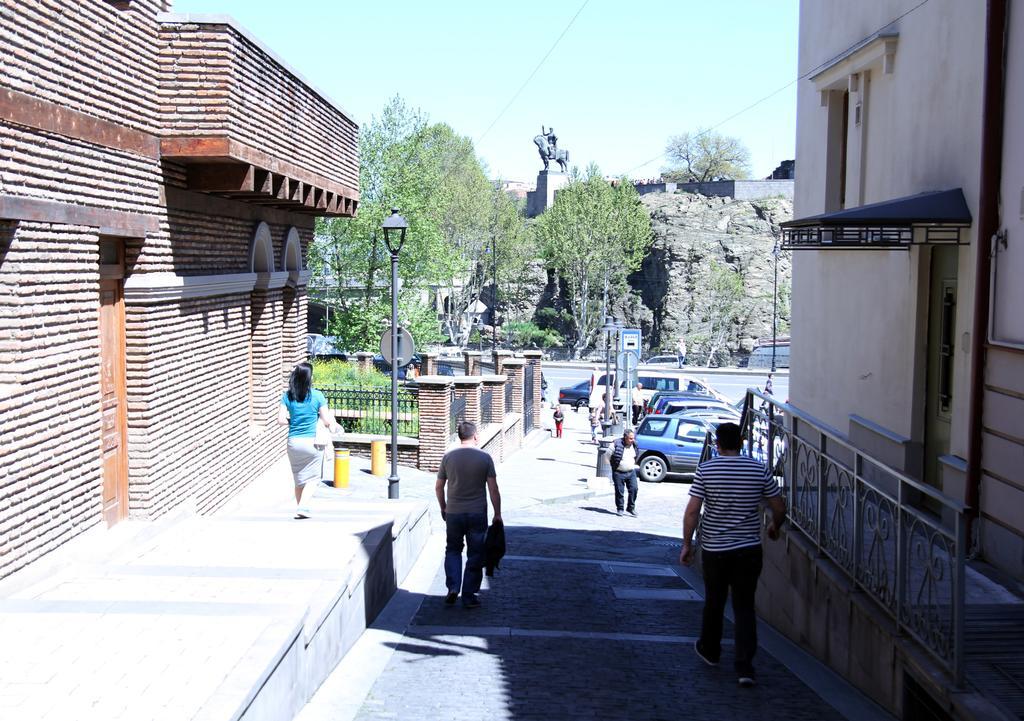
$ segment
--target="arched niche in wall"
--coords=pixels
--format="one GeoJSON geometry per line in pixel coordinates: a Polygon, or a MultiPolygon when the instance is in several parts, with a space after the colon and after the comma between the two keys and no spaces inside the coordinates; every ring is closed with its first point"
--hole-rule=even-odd
{"type": "Polygon", "coordinates": [[[249,249],[250,272],[259,273],[273,273],[275,269],[274,265],[272,235],[269,226],[266,222],[259,222],[249,249]]]}

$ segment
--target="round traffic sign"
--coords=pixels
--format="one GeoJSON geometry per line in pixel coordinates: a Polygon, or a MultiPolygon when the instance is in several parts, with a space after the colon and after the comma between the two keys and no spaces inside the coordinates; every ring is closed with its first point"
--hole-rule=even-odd
{"type": "MultiPolygon", "coordinates": [[[[415,353],[415,347],[413,339],[410,333],[405,329],[399,326],[398,328],[397,359],[397,367],[404,367],[410,363],[415,353]]],[[[382,334],[380,341],[380,351],[386,362],[390,365],[392,364],[391,350],[392,336],[391,328],[382,334]]]]}

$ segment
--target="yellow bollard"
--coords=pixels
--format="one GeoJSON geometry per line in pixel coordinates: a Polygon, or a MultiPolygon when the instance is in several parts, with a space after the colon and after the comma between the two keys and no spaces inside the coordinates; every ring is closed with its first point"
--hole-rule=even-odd
{"type": "Polygon", "coordinates": [[[346,449],[336,449],[334,453],[334,488],[346,488],[349,486],[350,464],[350,451],[346,449]]]}
{"type": "Polygon", "coordinates": [[[386,444],[386,440],[371,440],[371,474],[380,477],[384,477],[388,475],[387,467],[386,444]]]}

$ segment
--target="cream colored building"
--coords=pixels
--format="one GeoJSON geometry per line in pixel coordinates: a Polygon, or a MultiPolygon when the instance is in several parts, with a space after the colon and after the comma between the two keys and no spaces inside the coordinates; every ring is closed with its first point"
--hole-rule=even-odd
{"type": "MultiPolygon", "coordinates": [[[[978,650],[965,622],[987,603],[992,624],[1004,622],[1013,597],[983,576],[1001,576],[1007,588],[1024,579],[1024,140],[1024,6],[1022,0],[865,0],[861,2],[803,0],[800,13],[795,219],[784,225],[784,246],[793,250],[790,445],[787,472],[795,527],[784,549],[767,550],[763,613],[784,632],[809,647],[891,710],[904,714],[914,693],[932,698],[952,718],[1004,718],[993,711],[971,713],[949,679],[972,674],[969,654],[978,650]],[[922,600],[919,589],[934,590],[944,584],[951,595],[922,600]],[[939,529],[915,546],[915,526],[939,529]],[[951,676],[934,674],[924,646],[951,676]],[[818,575],[822,564],[833,564],[847,576],[818,575]],[[879,523],[886,512],[903,537],[879,523]],[[890,555],[871,555],[884,541],[890,555]]],[[[1021,633],[1019,618],[1006,633],[1021,633]]]]}
{"type": "MultiPolygon", "coordinates": [[[[970,504],[966,476],[972,427],[971,376],[977,354],[973,346],[977,253],[989,253],[989,238],[978,238],[982,162],[985,8],[979,1],[932,0],[890,24],[915,4],[900,0],[874,0],[862,3],[804,2],[801,7],[800,68],[809,75],[799,83],[797,146],[802,171],[796,182],[793,231],[808,230],[793,257],[792,403],[843,433],[856,445],[892,466],[970,504]],[[863,209],[858,225],[800,220],[881,203],[875,210],[863,209]],[[955,221],[961,192],[968,222],[961,228],[955,221]],[[844,227],[847,245],[827,239],[844,227]],[[891,203],[924,193],[937,193],[929,198],[891,203]]],[[[1024,265],[1005,249],[995,263],[1000,274],[993,316],[995,335],[986,345],[984,415],[972,417],[983,425],[986,474],[982,477],[980,542],[988,558],[1024,578],[1024,438],[1024,372],[1021,275],[1024,265]],[[1017,456],[1017,468],[1007,468],[1005,455],[1017,456]]],[[[1003,225],[1020,224],[1020,161],[1005,163],[1003,225]]],[[[1020,154],[1020,137],[1010,132],[1006,152],[1020,154]]],[[[1019,90],[1008,83],[1010,105],[1020,105],[1019,90]]]]}

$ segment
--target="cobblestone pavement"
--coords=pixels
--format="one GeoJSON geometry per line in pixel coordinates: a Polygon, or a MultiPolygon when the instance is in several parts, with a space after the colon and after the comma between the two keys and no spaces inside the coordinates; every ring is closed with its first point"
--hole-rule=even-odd
{"type": "Polygon", "coordinates": [[[580,436],[570,432],[564,440],[547,439],[531,451],[522,451],[498,469],[512,491],[505,517],[509,553],[493,579],[485,579],[481,609],[444,606],[443,538],[435,535],[420,561],[428,566],[419,589],[404,598],[410,614],[379,641],[387,655],[377,654],[378,668],[356,661],[345,672],[371,676],[361,694],[346,691],[339,679],[329,679],[299,721],[325,718],[394,719],[738,719],[780,718],[821,721],[846,718],[763,649],[756,658],[760,682],[754,689],[739,689],[732,666],[729,622],[721,666],[711,669],[696,657],[691,644],[699,631],[702,602],[676,565],[681,514],[688,492],[687,484],[641,484],[637,519],[614,515],[611,493],[563,502],[525,503],[520,493],[528,477],[543,485],[548,474],[575,473],[571,465],[579,451],[580,436]]]}

